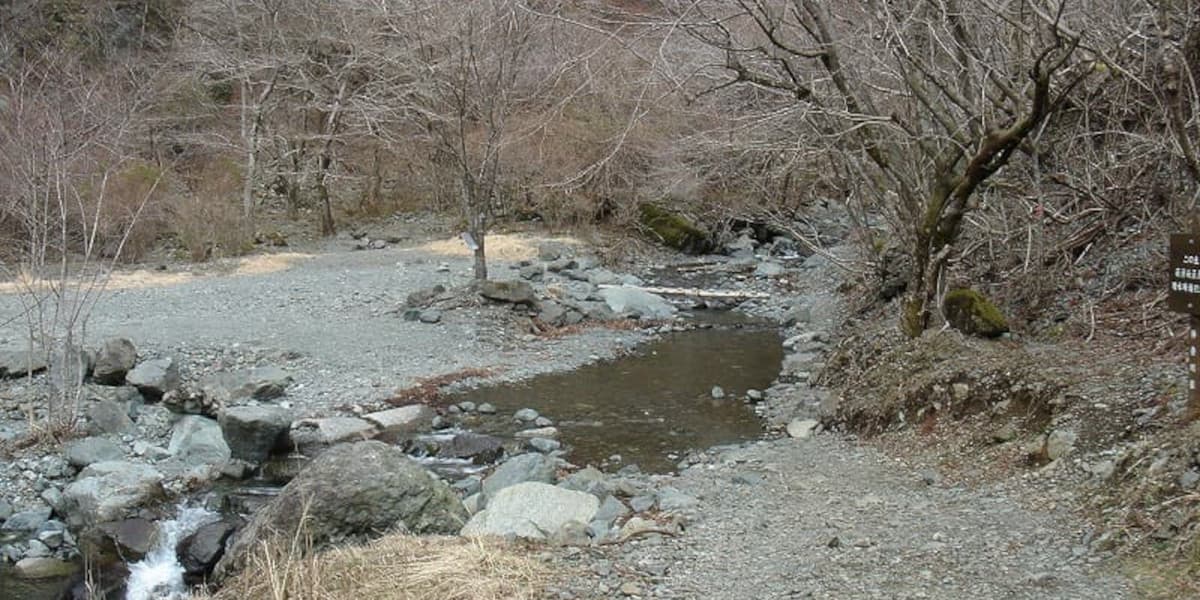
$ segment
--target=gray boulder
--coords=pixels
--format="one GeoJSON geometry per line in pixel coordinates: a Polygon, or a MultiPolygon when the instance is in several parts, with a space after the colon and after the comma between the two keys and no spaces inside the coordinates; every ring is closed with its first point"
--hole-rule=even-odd
{"type": "Polygon", "coordinates": [[[568,309],[556,302],[551,301],[541,302],[539,313],[538,312],[537,319],[550,326],[563,326],[568,309]]]}
{"type": "Polygon", "coordinates": [[[292,414],[289,410],[272,406],[240,406],[227,408],[218,416],[218,423],[232,457],[255,464],[263,462],[273,450],[286,444],[288,430],[292,422],[292,414]]]}
{"type": "Polygon", "coordinates": [[[544,455],[535,453],[529,453],[513,457],[496,468],[491,475],[484,479],[482,486],[482,496],[490,502],[490,498],[505,488],[525,482],[554,483],[557,461],[544,455]]]}
{"type": "Polygon", "coordinates": [[[622,279],[619,275],[607,269],[602,268],[598,268],[587,272],[587,281],[593,285],[609,285],[621,283],[622,279]]]}
{"type": "Polygon", "coordinates": [[[206,417],[193,415],[184,417],[175,424],[167,450],[173,457],[189,466],[195,466],[207,464],[216,465],[222,464],[231,458],[231,450],[226,442],[221,428],[217,421],[206,417]]]}
{"type": "Polygon", "coordinates": [[[334,447],[316,459],[282,490],[276,498],[257,512],[247,526],[235,538],[216,568],[217,579],[227,576],[242,565],[248,552],[273,534],[294,535],[304,518],[305,537],[317,548],[352,539],[377,536],[385,532],[401,530],[416,534],[457,534],[467,519],[466,509],[451,488],[414,462],[397,448],[374,440],[334,447]]]}
{"type": "Polygon", "coordinates": [[[543,241],[538,244],[538,258],[545,262],[555,261],[571,255],[572,251],[571,247],[565,243],[553,241],[543,241]]]}
{"type": "Polygon", "coordinates": [[[43,507],[41,508],[25,510],[10,515],[0,527],[0,532],[17,532],[30,533],[38,531],[50,520],[52,513],[51,507],[43,507]]]}
{"type": "Polygon", "coordinates": [[[19,579],[38,580],[59,578],[71,576],[77,571],[77,567],[74,563],[50,557],[28,557],[17,561],[13,568],[14,573],[19,579]]]}
{"type": "Polygon", "coordinates": [[[438,457],[446,458],[471,459],[474,464],[486,464],[494,462],[500,458],[504,452],[503,440],[497,437],[469,432],[465,432],[456,435],[448,442],[441,445],[438,450],[438,457]]]}
{"type": "Polygon", "coordinates": [[[785,269],[781,264],[770,261],[759,262],[755,269],[755,274],[757,277],[768,278],[781,276],[785,273],[785,269]]]}
{"type": "Polygon", "coordinates": [[[137,361],[137,349],[130,340],[123,338],[111,338],[105,342],[97,353],[93,373],[94,380],[104,385],[121,385],[125,380],[126,375],[135,365],[137,361]]]}
{"type": "Polygon", "coordinates": [[[330,417],[315,419],[302,419],[292,423],[288,435],[288,445],[304,455],[314,456],[337,444],[362,441],[376,437],[378,430],[374,424],[366,420],[353,417],[330,417]]]}
{"type": "Polygon", "coordinates": [[[23,351],[11,350],[0,350],[0,378],[13,378],[24,377],[31,373],[37,373],[45,370],[49,367],[41,350],[27,350],[23,351]]]}
{"type": "Polygon", "coordinates": [[[496,301],[514,304],[522,304],[532,306],[537,305],[537,297],[533,287],[526,281],[504,281],[486,280],[477,282],[479,294],[485,298],[496,301]]]}
{"type": "Polygon", "coordinates": [[[286,392],[286,388],[294,382],[293,377],[281,368],[267,366],[232,372],[220,372],[212,374],[202,379],[200,385],[203,395],[211,401],[228,405],[237,401],[252,400],[270,400],[283,396],[286,392]]]}
{"type": "Polygon", "coordinates": [[[587,467],[569,475],[558,484],[561,488],[593,494],[601,499],[613,494],[614,487],[605,474],[594,467],[587,467]]]}
{"type": "Polygon", "coordinates": [[[592,520],[599,507],[599,502],[593,495],[563,489],[540,482],[524,482],[502,489],[488,500],[487,507],[474,515],[460,533],[465,536],[504,536],[513,535],[527,539],[544,540],[556,534],[570,523],[586,524],[592,520]]]}
{"type": "Polygon", "coordinates": [[[436,415],[436,411],[428,406],[417,404],[367,414],[362,418],[373,424],[383,434],[393,435],[414,433],[427,427],[436,415]]]}
{"type": "Polygon", "coordinates": [[[609,528],[614,524],[617,519],[630,515],[632,512],[626,505],[614,496],[607,496],[600,505],[592,520],[603,524],[603,529],[609,528]]]}
{"type": "Polygon", "coordinates": [[[62,389],[70,389],[85,381],[93,373],[95,357],[94,352],[77,347],[56,349],[50,359],[49,373],[52,385],[62,389]]]}
{"type": "Polygon", "coordinates": [[[562,445],[560,441],[544,438],[534,438],[527,441],[526,446],[533,450],[545,454],[549,454],[561,449],[562,445]]]}
{"type": "Polygon", "coordinates": [[[406,297],[406,306],[410,308],[421,308],[426,307],[439,296],[447,291],[443,285],[439,284],[429,288],[420,290],[413,292],[406,297]]]}
{"type": "Polygon", "coordinates": [[[178,389],[180,382],[180,377],[178,365],[170,356],[141,362],[125,375],[125,379],[128,384],[136,387],[142,395],[151,400],[160,400],[165,393],[178,389]]]}
{"type": "Polygon", "coordinates": [[[154,522],[144,518],[136,517],[118,521],[103,523],[97,527],[98,532],[103,535],[103,542],[108,545],[126,560],[139,560],[152,550],[159,535],[159,528],[154,522]]]}
{"type": "Polygon", "coordinates": [[[89,421],[89,432],[98,435],[127,433],[133,431],[135,427],[133,420],[130,415],[131,405],[112,399],[102,399],[91,404],[87,409],[87,414],[89,421]]]}
{"type": "Polygon", "coordinates": [[[2,523],[10,517],[11,517],[14,511],[10,503],[0,498],[0,523],[2,523]]]}
{"type": "Polygon", "coordinates": [[[74,482],[64,490],[63,498],[64,504],[63,509],[70,524],[75,527],[92,525],[121,519],[135,509],[160,499],[165,495],[162,486],[163,475],[149,465],[120,461],[107,461],[90,465],[83,470],[74,482]]]}
{"type": "Polygon", "coordinates": [[[94,437],[89,437],[70,442],[65,449],[65,455],[69,464],[79,469],[98,462],[123,460],[125,454],[123,448],[118,444],[106,438],[94,437]]]}
{"type": "Polygon", "coordinates": [[[226,542],[236,531],[240,524],[238,520],[231,518],[224,518],[218,521],[204,525],[190,535],[179,541],[176,547],[176,553],[188,580],[201,581],[211,574],[217,563],[224,554],[226,542]]]}
{"type": "Polygon", "coordinates": [[[530,281],[540,281],[543,279],[546,269],[544,265],[527,265],[519,269],[519,274],[521,278],[530,281]]]}
{"type": "Polygon", "coordinates": [[[660,296],[639,289],[627,287],[603,288],[599,293],[610,310],[619,314],[631,314],[646,318],[663,319],[673,316],[677,311],[675,307],[660,296]]]}
{"type": "Polygon", "coordinates": [[[523,408],[514,412],[514,420],[527,423],[535,421],[540,415],[536,410],[529,408],[523,408]]]}

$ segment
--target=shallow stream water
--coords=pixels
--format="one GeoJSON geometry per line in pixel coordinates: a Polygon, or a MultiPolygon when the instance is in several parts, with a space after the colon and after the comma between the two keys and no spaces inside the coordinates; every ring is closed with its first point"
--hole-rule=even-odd
{"type": "MultiPolygon", "coordinates": [[[[670,334],[616,360],[595,363],[567,372],[541,375],[521,382],[484,387],[463,393],[454,400],[492,403],[502,416],[527,406],[550,418],[561,431],[562,441],[572,449],[568,458],[577,464],[636,464],[648,472],[670,472],[686,451],[754,439],[762,433],[761,421],[743,401],[747,389],[766,389],[779,373],[784,352],[777,328],[749,323],[719,324],[715,327],[670,334]],[[725,398],[712,398],[713,386],[722,387],[725,398]],[[608,461],[618,454],[621,461],[608,461]]],[[[501,419],[483,421],[476,430],[487,433],[509,433],[517,428],[501,419]]]]}
{"type": "MultiPolygon", "coordinates": [[[[488,402],[498,407],[498,416],[464,424],[468,429],[507,436],[521,428],[506,417],[520,408],[533,408],[554,421],[569,452],[567,458],[577,464],[615,468],[632,463],[649,472],[671,472],[687,451],[755,439],[762,433],[760,420],[743,400],[748,389],[765,389],[779,373],[783,356],[778,329],[769,325],[747,322],[734,316],[709,315],[705,317],[714,327],[668,334],[657,341],[638,347],[632,354],[565,372],[542,375],[525,381],[480,388],[456,394],[454,401],[488,402]],[[725,398],[713,399],[713,386],[722,387],[725,398]]],[[[175,519],[163,523],[165,543],[142,562],[132,565],[128,598],[149,598],[162,591],[181,592],[180,569],[171,551],[179,537],[215,514],[187,508],[175,519]]],[[[8,565],[0,565],[0,600],[54,600],[70,583],[65,580],[33,582],[11,578],[8,565]]],[[[466,475],[479,466],[431,463],[427,465],[447,477],[466,475]]]]}

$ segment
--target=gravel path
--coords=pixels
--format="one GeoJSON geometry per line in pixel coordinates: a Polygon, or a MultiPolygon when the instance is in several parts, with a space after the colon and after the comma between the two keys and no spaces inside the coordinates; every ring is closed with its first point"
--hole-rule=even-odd
{"type": "Polygon", "coordinates": [[[868,448],[856,446],[829,434],[805,440],[781,439],[722,452],[674,477],[658,481],[700,499],[699,506],[685,516],[686,530],[678,537],[650,537],[608,549],[569,552],[564,560],[587,574],[568,586],[564,596],[586,598],[624,597],[635,590],[640,597],[728,600],[801,598],[844,599],[1115,599],[1131,597],[1125,583],[1080,544],[1082,534],[1067,517],[1024,510],[1016,500],[992,489],[969,490],[932,484],[868,448]]]}

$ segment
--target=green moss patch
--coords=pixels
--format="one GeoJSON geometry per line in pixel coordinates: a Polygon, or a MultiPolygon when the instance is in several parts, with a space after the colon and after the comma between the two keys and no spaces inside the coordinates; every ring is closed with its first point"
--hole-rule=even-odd
{"type": "Polygon", "coordinates": [[[639,206],[640,223],[664,244],[687,254],[702,254],[712,250],[713,244],[710,236],[680,215],[668,211],[660,207],[648,203],[644,203],[639,206]]]}
{"type": "Polygon", "coordinates": [[[1007,320],[995,305],[979,292],[966,288],[952,290],[947,293],[944,300],[945,315],[951,326],[964,333],[989,338],[998,337],[1009,331],[1007,320]]]}

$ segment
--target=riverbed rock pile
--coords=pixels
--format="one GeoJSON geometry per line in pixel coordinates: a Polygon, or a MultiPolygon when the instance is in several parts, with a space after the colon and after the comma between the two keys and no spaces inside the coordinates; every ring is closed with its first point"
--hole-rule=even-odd
{"type": "MultiPolygon", "coordinates": [[[[509,306],[532,319],[534,331],[575,325],[588,321],[609,321],[623,319],[664,320],[673,318],[678,311],[677,307],[662,296],[639,289],[645,282],[635,275],[616,273],[600,265],[600,261],[592,255],[578,254],[574,246],[559,242],[544,242],[539,245],[538,258],[524,260],[512,265],[510,278],[501,277],[475,283],[468,287],[469,294],[491,303],[509,306]]],[[[407,320],[433,324],[441,322],[447,311],[463,305],[464,295],[463,290],[449,290],[441,284],[409,294],[404,306],[394,311],[407,320]]]]}

